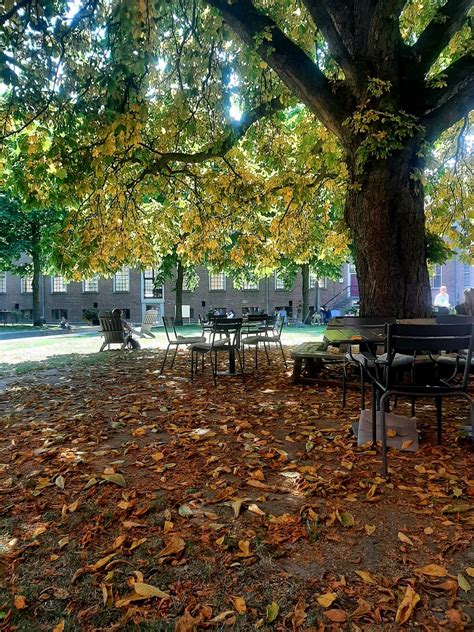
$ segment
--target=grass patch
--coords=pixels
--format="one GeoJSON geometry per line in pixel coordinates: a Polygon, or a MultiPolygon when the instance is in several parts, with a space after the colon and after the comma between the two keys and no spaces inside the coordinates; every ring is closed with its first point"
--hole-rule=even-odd
{"type": "Polygon", "coordinates": [[[98,352],[91,354],[78,354],[76,353],[64,355],[52,356],[44,360],[34,361],[30,361],[26,360],[15,365],[4,363],[0,363],[0,377],[19,376],[24,375],[34,371],[39,371],[72,367],[77,368],[84,368],[98,365],[106,361],[107,354],[98,352]]]}

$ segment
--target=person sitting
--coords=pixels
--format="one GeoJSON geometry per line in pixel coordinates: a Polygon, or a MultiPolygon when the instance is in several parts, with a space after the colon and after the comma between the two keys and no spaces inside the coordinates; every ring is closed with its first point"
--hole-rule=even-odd
{"type": "Polygon", "coordinates": [[[122,310],[118,308],[114,308],[111,313],[114,318],[120,318],[123,328],[126,333],[126,339],[127,345],[133,349],[141,349],[139,342],[132,337],[133,331],[132,327],[127,321],[122,318],[122,310]]]}
{"type": "Polygon", "coordinates": [[[60,321],[59,325],[61,329],[68,330],[69,332],[73,332],[73,328],[72,327],[67,321],[65,317],[63,316],[60,321]]]}
{"type": "Polygon", "coordinates": [[[231,308],[227,313],[226,315],[227,319],[234,319],[235,317],[235,313],[231,308]]]}

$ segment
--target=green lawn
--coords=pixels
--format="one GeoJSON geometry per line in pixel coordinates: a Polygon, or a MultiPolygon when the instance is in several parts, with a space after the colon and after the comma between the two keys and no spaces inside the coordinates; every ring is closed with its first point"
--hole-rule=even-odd
{"type": "MultiPolygon", "coordinates": [[[[70,334],[57,336],[37,337],[0,340],[0,375],[22,374],[35,370],[47,369],[79,364],[85,366],[99,362],[106,354],[97,354],[101,344],[101,337],[95,332],[78,335],[70,334]]],[[[306,341],[321,339],[324,330],[324,326],[307,326],[303,327],[289,326],[284,328],[282,338],[283,344],[291,347],[306,341]]],[[[140,344],[144,350],[157,350],[166,348],[167,342],[164,327],[154,328],[155,338],[148,338],[140,339],[140,344]]],[[[177,328],[179,334],[186,335],[193,335],[200,334],[201,330],[197,325],[185,325],[177,328]]]]}

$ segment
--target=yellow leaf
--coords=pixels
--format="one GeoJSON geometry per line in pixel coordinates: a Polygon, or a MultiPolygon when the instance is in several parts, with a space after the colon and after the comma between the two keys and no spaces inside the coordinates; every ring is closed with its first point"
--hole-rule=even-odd
{"type": "Polygon", "coordinates": [[[369,572],[365,571],[358,571],[358,570],[354,572],[366,583],[371,584],[375,584],[376,582],[372,575],[369,572]]]}
{"type": "Polygon", "coordinates": [[[136,593],[146,598],[157,597],[164,599],[169,598],[169,594],[162,591],[158,588],[148,584],[139,582],[132,585],[136,593]]]}
{"type": "Polygon", "coordinates": [[[88,566],[87,569],[93,571],[98,570],[106,565],[111,559],[117,555],[117,553],[113,553],[109,555],[108,555],[103,558],[99,559],[96,563],[93,564],[88,566]]]}
{"type": "Polygon", "coordinates": [[[235,609],[238,613],[239,614],[244,614],[247,610],[246,604],[245,600],[241,597],[236,596],[238,597],[231,597],[232,604],[233,604],[235,609]]]}
{"type": "Polygon", "coordinates": [[[412,614],[415,607],[420,600],[420,596],[416,593],[410,585],[407,586],[405,594],[397,610],[396,617],[396,622],[398,625],[402,625],[408,621],[412,614]]]}
{"type": "Polygon", "coordinates": [[[65,627],[65,622],[63,618],[58,624],[54,627],[52,632],[63,632],[65,627]]]}
{"type": "Polygon", "coordinates": [[[237,555],[237,556],[242,557],[249,557],[251,556],[250,549],[250,542],[247,540],[240,540],[238,544],[240,551],[237,555]]]}
{"type": "Polygon", "coordinates": [[[465,569],[468,576],[473,577],[474,577],[474,567],[468,567],[465,569]]]}
{"type": "Polygon", "coordinates": [[[409,439],[404,441],[401,446],[401,450],[405,450],[409,448],[413,443],[413,440],[409,439]]]}
{"type": "Polygon", "coordinates": [[[467,592],[471,590],[471,586],[467,579],[460,573],[457,576],[458,583],[460,588],[464,591],[467,592]]]}
{"type": "Polygon", "coordinates": [[[398,532],[398,538],[400,541],[410,545],[413,546],[414,544],[412,540],[402,532],[398,532]]]}
{"type": "Polygon", "coordinates": [[[179,536],[175,535],[167,546],[159,553],[158,552],[158,557],[163,557],[171,555],[176,555],[180,553],[184,550],[185,546],[185,541],[179,536]]]}
{"type": "Polygon", "coordinates": [[[364,527],[367,534],[368,535],[370,536],[371,535],[375,532],[377,526],[373,525],[366,524],[364,527]]]}
{"type": "Polygon", "coordinates": [[[153,460],[156,462],[157,462],[163,459],[164,457],[164,453],[160,452],[156,452],[151,455],[153,460]]]}
{"type": "Polygon", "coordinates": [[[333,592],[329,592],[318,596],[317,599],[318,602],[322,607],[327,608],[332,605],[332,604],[337,598],[337,594],[333,592]]]}
{"type": "Polygon", "coordinates": [[[444,577],[447,575],[447,571],[444,567],[434,564],[429,564],[422,567],[415,569],[415,571],[423,574],[428,576],[439,577],[444,577]]]}
{"type": "Polygon", "coordinates": [[[265,512],[260,509],[257,504],[251,504],[248,506],[248,510],[251,512],[261,516],[265,516],[265,512]]]}

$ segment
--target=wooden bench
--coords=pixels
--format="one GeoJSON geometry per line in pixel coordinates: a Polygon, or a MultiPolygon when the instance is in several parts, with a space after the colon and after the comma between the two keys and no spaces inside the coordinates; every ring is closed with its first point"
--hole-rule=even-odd
{"type": "Polygon", "coordinates": [[[294,362],[293,369],[293,383],[314,383],[323,365],[329,363],[337,363],[344,362],[344,353],[332,353],[328,351],[327,343],[323,342],[305,342],[295,347],[291,352],[291,356],[294,362]]]}

